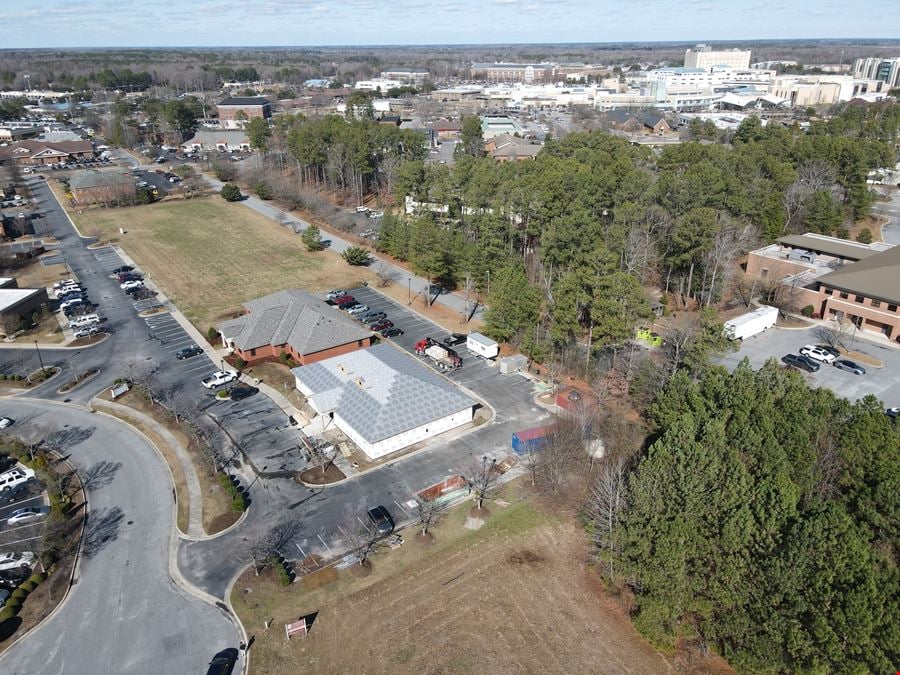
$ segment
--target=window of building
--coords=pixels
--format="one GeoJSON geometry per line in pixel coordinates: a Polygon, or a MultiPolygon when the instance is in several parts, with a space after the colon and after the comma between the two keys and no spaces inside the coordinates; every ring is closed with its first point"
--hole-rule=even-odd
{"type": "Polygon", "coordinates": [[[855,302],[859,303],[863,303],[864,299],[863,296],[859,295],[856,295],[855,298],[855,302]]]}
{"type": "Polygon", "coordinates": [[[897,312],[898,306],[895,304],[889,304],[887,307],[888,311],[893,312],[897,312]]]}
{"type": "Polygon", "coordinates": [[[848,299],[848,293],[844,292],[841,292],[839,296],[842,299],[848,299]]]}
{"type": "Polygon", "coordinates": [[[256,350],[255,348],[250,350],[250,354],[251,356],[255,356],[256,354],[256,350]]]}
{"type": "Polygon", "coordinates": [[[875,308],[877,308],[881,306],[881,302],[878,300],[873,299],[871,302],[871,306],[875,308]]]}
{"type": "Polygon", "coordinates": [[[829,296],[832,295],[833,291],[833,289],[829,288],[824,288],[824,294],[829,296]]]}
{"type": "Polygon", "coordinates": [[[362,347],[363,345],[363,340],[358,340],[357,343],[358,347],[362,347]]]}

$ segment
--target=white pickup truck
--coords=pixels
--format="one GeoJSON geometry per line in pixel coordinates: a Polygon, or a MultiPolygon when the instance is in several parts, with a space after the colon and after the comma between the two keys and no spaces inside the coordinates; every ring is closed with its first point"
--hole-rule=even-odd
{"type": "Polygon", "coordinates": [[[202,380],[202,385],[208,389],[213,389],[237,380],[239,375],[234,371],[216,371],[213,374],[202,380]]]}

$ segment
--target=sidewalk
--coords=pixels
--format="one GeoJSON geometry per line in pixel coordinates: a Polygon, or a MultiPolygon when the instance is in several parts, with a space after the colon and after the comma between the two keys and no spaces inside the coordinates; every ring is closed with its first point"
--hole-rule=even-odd
{"type": "Polygon", "coordinates": [[[94,398],[90,403],[94,408],[116,412],[123,416],[133,418],[150,428],[164,440],[177,457],[184,473],[188,496],[188,529],[186,533],[189,537],[202,537],[206,536],[202,523],[202,492],[197,474],[193,463],[183,447],[170,432],[146,414],[124,405],[98,398],[94,398]]]}

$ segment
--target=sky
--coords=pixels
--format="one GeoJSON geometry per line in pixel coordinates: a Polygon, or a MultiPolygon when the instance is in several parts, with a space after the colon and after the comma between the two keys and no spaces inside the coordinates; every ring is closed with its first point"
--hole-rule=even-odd
{"type": "Polygon", "coordinates": [[[900,38],[900,2],[885,0],[752,0],[748,2],[715,0],[638,0],[634,2],[593,0],[147,0],[139,3],[123,0],[0,0],[0,48],[198,46],[281,46],[530,43],[648,41],[695,41],[796,38],[900,38]]]}

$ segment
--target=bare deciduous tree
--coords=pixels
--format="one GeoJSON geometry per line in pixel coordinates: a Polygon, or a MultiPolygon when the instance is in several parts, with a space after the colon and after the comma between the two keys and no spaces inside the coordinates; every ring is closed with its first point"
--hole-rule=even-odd
{"type": "Polygon", "coordinates": [[[350,551],[357,559],[361,567],[368,567],[370,563],[369,558],[376,550],[380,540],[377,530],[373,527],[368,527],[357,519],[348,519],[342,529],[347,537],[350,551]]]}
{"type": "Polygon", "coordinates": [[[589,505],[589,516],[593,525],[592,534],[596,558],[604,565],[609,581],[615,581],[615,569],[614,565],[617,528],[620,514],[625,505],[625,491],[626,465],[623,457],[605,460],[600,466],[598,478],[592,489],[589,505]]]}
{"type": "Polygon", "coordinates": [[[318,442],[314,440],[311,440],[304,446],[309,454],[311,463],[321,468],[322,475],[324,475],[333,462],[337,455],[338,451],[336,447],[329,443],[318,442]]]}
{"type": "Polygon", "coordinates": [[[446,508],[446,504],[435,500],[425,499],[420,499],[416,506],[416,516],[423,536],[427,534],[430,528],[436,525],[445,514],[446,508]]]}
{"type": "Polygon", "coordinates": [[[283,520],[268,530],[247,540],[243,548],[243,559],[253,565],[255,574],[259,575],[262,570],[276,562],[284,549],[296,535],[299,528],[299,522],[292,520],[283,520]]]}
{"type": "Polygon", "coordinates": [[[496,467],[496,460],[485,456],[479,459],[473,459],[464,470],[463,474],[468,483],[470,491],[474,493],[478,509],[483,509],[483,501],[491,499],[498,485],[500,474],[496,467]]]}
{"type": "Polygon", "coordinates": [[[399,273],[389,265],[384,263],[380,263],[376,266],[375,271],[380,287],[384,288],[396,282],[399,277],[399,273]]]}

